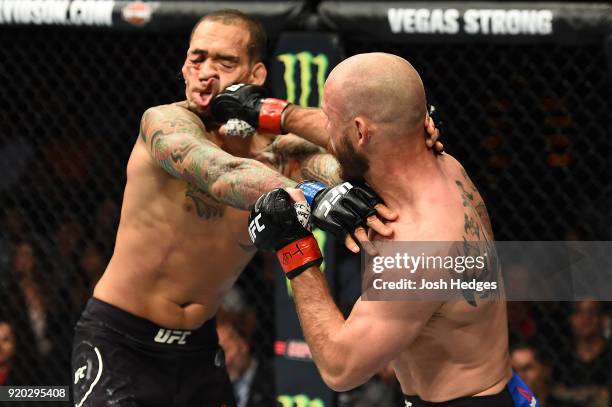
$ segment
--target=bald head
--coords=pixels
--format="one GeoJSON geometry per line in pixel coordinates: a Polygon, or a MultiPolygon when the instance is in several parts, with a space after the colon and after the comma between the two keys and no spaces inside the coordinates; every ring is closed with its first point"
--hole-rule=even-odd
{"type": "Polygon", "coordinates": [[[396,125],[404,131],[415,128],[422,129],[423,123],[426,113],[426,99],[423,84],[419,75],[410,63],[401,57],[384,53],[368,53],[353,56],[343,61],[333,69],[328,78],[326,84],[325,96],[326,104],[333,104],[336,110],[347,119],[361,115],[367,117],[378,124],[385,124],[396,125]]]}

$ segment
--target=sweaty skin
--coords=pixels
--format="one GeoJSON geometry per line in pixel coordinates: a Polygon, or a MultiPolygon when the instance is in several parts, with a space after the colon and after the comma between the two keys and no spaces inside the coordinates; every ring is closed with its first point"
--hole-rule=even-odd
{"type": "Polygon", "coordinates": [[[216,131],[207,130],[202,120],[207,114],[210,101],[214,95],[231,83],[245,82],[261,84],[265,78],[265,69],[260,63],[249,64],[247,50],[248,31],[239,24],[205,21],[194,31],[183,70],[186,83],[187,101],[151,108],[143,115],[139,136],[133,148],[127,167],[127,178],[114,253],[104,274],[94,289],[94,297],[167,328],[189,330],[197,328],[216,313],[221,298],[231,287],[245,266],[255,253],[245,229],[248,217],[247,209],[261,194],[273,188],[295,186],[294,182],[269,166],[274,166],[298,181],[305,176],[317,176],[320,180],[332,184],[337,183],[337,161],[317,147],[294,136],[285,136],[270,146],[271,137],[256,135],[246,139],[221,137],[216,131]],[[265,161],[267,166],[253,158],[265,161]]]}
{"type": "MultiPolygon", "coordinates": [[[[297,310],[305,336],[323,379],[333,390],[342,391],[357,387],[391,362],[404,393],[432,402],[440,402],[466,396],[492,395],[501,392],[512,375],[509,361],[506,305],[503,298],[463,298],[446,301],[357,301],[346,321],[336,307],[318,268],[313,267],[291,280],[297,310]]],[[[460,163],[448,154],[435,156],[419,141],[423,130],[418,126],[425,114],[425,95],[419,75],[407,61],[392,55],[376,53],[351,57],[333,70],[325,86],[323,110],[327,117],[326,129],[330,135],[330,147],[337,157],[346,156],[347,142],[353,151],[366,158],[369,166],[365,178],[399,217],[386,224],[394,230],[392,241],[469,241],[492,242],[494,238],[484,202],[460,163]],[[347,86],[358,78],[369,78],[361,87],[347,86]]],[[[304,200],[300,191],[291,190],[294,200],[304,200]]],[[[374,241],[386,239],[374,236],[374,241]]]]}

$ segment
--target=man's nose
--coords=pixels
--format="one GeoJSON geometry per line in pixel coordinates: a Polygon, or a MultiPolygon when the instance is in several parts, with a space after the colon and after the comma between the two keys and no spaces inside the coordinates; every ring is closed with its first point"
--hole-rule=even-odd
{"type": "Polygon", "coordinates": [[[200,68],[198,75],[198,79],[201,81],[206,81],[212,78],[218,78],[218,72],[215,65],[211,59],[207,59],[201,63],[200,68]]]}

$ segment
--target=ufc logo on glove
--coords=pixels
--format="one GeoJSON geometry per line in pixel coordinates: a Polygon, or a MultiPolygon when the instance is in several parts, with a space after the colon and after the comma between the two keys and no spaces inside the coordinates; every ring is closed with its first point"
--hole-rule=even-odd
{"type": "Polygon", "coordinates": [[[329,212],[336,203],[340,197],[348,192],[348,191],[354,187],[348,182],[346,182],[334,188],[330,192],[330,197],[322,201],[319,205],[319,211],[323,211],[323,216],[326,217],[328,216],[329,212]]]}
{"type": "Polygon", "coordinates": [[[259,223],[262,215],[260,212],[250,223],[248,229],[251,241],[255,244],[256,238],[256,231],[259,232],[263,231],[265,229],[265,225],[259,223]]]}

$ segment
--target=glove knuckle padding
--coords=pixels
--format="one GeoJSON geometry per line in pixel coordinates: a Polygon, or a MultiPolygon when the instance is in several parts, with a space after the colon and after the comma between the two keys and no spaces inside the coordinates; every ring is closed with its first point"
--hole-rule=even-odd
{"type": "Polygon", "coordinates": [[[359,213],[351,209],[352,204],[350,200],[341,200],[336,211],[331,214],[332,218],[343,228],[345,232],[351,232],[363,223],[358,214],[359,213]]]}
{"type": "Polygon", "coordinates": [[[299,220],[292,200],[289,194],[284,189],[275,189],[260,197],[256,202],[249,218],[249,229],[254,233],[250,236],[255,236],[254,243],[257,248],[270,250],[277,249],[286,245],[297,239],[304,237],[311,233],[303,227],[299,220]],[[256,230],[252,230],[258,226],[256,225],[252,226],[254,220],[259,216],[257,222],[264,227],[256,230]]]}
{"type": "Polygon", "coordinates": [[[314,225],[337,236],[341,237],[348,233],[352,233],[360,226],[367,227],[367,219],[377,213],[375,206],[384,201],[368,185],[362,183],[354,185],[345,183],[339,186],[325,190],[317,195],[313,203],[312,220],[314,225]]]}
{"type": "Polygon", "coordinates": [[[359,194],[360,193],[356,192],[357,198],[349,195],[343,198],[341,204],[343,206],[354,213],[359,223],[365,223],[365,219],[371,215],[376,213],[376,210],[372,207],[371,203],[362,198],[359,198],[359,194]]]}
{"type": "Polygon", "coordinates": [[[261,98],[265,97],[267,93],[266,88],[256,85],[232,85],[227,88],[216,96],[211,103],[211,112],[213,117],[218,123],[222,123],[226,122],[230,119],[237,118],[245,121],[255,128],[258,128],[259,114],[259,106],[261,98]]]}
{"type": "Polygon", "coordinates": [[[365,201],[372,207],[376,206],[378,204],[383,203],[382,199],[366,184],[362,185],[354,186],[355,193],[360,195],[363,199],[365,201]]]}

